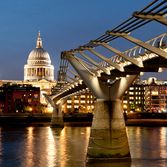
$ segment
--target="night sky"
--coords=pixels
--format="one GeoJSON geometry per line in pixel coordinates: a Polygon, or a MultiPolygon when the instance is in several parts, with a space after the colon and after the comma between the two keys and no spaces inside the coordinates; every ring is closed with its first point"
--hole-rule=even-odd
{"type": "MultiPolygon", "coordinates": [[[[129,18],[134,11],[138,11],[145,7],[149,3],[153,0],[14,0],[3,0],[0,4],[0,80],[6,79],[9,80],[23,80],[24,64],[26,64],[27,58],[31,50],[35,48],[36,44],[37,33],[40,29],[44,49],[47,50],[51,57],[52,63],[55,67],[55,79],[57,79],[56,75],[59,68],[60,56],[61,51],[73,49],[85,44],[89,41],[102,35],[105,31],[113,28],[129,18]]],[[[141,33],[136,32],[136,37],[139,37],[144,40],[150,39],[157,35],[166,31],[166,27],[158,23],[154,27],[150,26],[145,33],[139,34],[141,33]]],[[[160,79],[167,79],[164,74],[159,75],[160,79]]]]}

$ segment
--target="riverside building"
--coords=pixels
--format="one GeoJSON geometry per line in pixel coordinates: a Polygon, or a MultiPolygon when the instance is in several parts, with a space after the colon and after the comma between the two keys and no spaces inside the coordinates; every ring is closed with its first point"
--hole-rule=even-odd
{"type": "MultiPolygon", "coordinates": [[[[2,86],[5,84],[16,85],[19,87],[21,84],[23,88],[25,84],[26,85],[33,85],[31,86],[40,90],[40,94],[39,96],[40,100],[40,104],[46,109],[43,109],[43,112],[48,113],[48,112],[52,112],[52,108],[47,102],[44,96],[43,95],[44,93],[49,95],[50,94],[53,87],[57,84],[56,80],[54,80],[54,67],[51,63],[51,59],[49,54],[43,47],[41,36],[39,31],[38,34],[36,42],[36,48],[35,48],[31,51],[30,52],[27,59],[27,63],[24,66],[24,79],[23,81],[13,80],[4,80],[0,81],[0,85],[2,86]]],[[[21,88],[22,87],[18,88],[21,89],[21,88]]]]}
{"type": "Polygon", "coordinates": [[[7,83],[9,84],[4,84],[4,85],[0,87],[0,112],[7,113],[23,113],[28,112],[37,113],[41,112],[40,101],[40,88],[36,87],[32,87],[31,85],[21,85],[11,84],[7,83]]]}
{"type": "Polygon", "coordinates": [[[151,112],[167,112],[167,84],[160,84],[156,83],[154,78],[153,78],[151,83],[150,84],[146,86],[145,91],[145,107],[146,111],[151,112]]]}
{"type": "Polygon", "coordinates": [[[166,81],[159,81],[155,78],[151,77],[152,78],[148,78],[148,80],[138,80],[138,82],[135,82],[125,93],[123,97],[123,108],[124,112],[153,112],[158,113],[167,112],[167,85],[166,81]]]}
{"type": "Polygon", "coordinates": [[[92,113],[94,109],[94,104],[95,98],[90,91],[86,89],[85,92],[83,92],[79,95],[70,96],[67,100],[62,107],[62,111],[65,113],[72,113],[76,112],[83,113],[92,113]]]}
{"type": "MultiPolygon", "coordinates": [[[[141,80],[139,79],[134,82],[124,94],[122,98],[122,105],[123,111],[127,113],[130,112],[159,112],[157,113],[167,112],[167,82],[158,80],[155,78],[150,77],[152,78],[148,78],[148,80],[141,80]]],[[[86,91],[79,95],[71,96],[69,97],[62,107],[62,111],[66,113],[76,112],[93,112],[94,106],[94,102],[96,99],[91,93],[88,89],[86,91]]]]}

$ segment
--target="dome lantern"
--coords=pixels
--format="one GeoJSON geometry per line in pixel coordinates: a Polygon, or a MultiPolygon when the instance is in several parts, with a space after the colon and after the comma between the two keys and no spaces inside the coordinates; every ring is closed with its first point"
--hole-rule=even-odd
{"type": "Polygon", "coordinates": [[[40,31],[39,30],[38,35],[36,44],[36,48],[42,48],[42,40],[40,35],[40,31]]]}

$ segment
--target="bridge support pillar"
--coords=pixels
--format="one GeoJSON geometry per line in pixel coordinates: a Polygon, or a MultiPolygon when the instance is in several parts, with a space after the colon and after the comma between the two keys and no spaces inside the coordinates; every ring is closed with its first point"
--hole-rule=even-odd
{"type": "Polygon", "coordinates": [[[51,121],[50,126],[53,127],[58,127],[62,128],[64,127],[63,114],[62,114],[60,106],[61,106],[61,102],[59,105],[56,105],[51,96],[47,95],[48,94],[43,94],[46,99],[47,102],[52,106],[53,110],[51,121]]]}
{"type": "Polygon", "coordinates": [[[56,108],[55,106],[52,114],[51,122],[50,126],[53,127],[58,127],[63,128],[64,127],[63,114],[61,110],[61,108],[59,104],[56,108]]]}
{"type": "Polygon", "coordinates": [[[87,70],[86,66],[77,59],[74,55],[68,54],[67,57],[71,64],[81,77],[89,89],[90,89],[97,99],[97,102],[95,103],[94,116],[93,120],[88,148],[87,155],[87,161],[94,160],[99,160],[130,159],[130,153],[129,146],[128,142],[123,114],[121,99],[124,93],[138,76],[139,72],[134,75],[128,75],[125,77],[113,78],[112,80],[109,76],[108,81],[104,82],[97,76],[93,75],[87,70]]]}
{"type": "Polygon", "coordinates": [[[95,104],[95,112],[93,120],[91,132],[88,149],[87,156],[88,163],[89,161],[98,160],[104,160],[125,159],[130,159],[130,153],[128,141],[126,132],[125,123],[122,110],[122,104],[120,99],[112,101],[98,100],[95,104]]]}

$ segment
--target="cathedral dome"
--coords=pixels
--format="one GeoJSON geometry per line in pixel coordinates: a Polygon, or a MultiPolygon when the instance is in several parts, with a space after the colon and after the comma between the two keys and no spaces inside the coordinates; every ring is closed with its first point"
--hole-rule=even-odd
{"type": "Polygon", "coordinates": [[[24,80],[29,81],[38,81],[42,79],[46,79],[46,80],[50,81],[54,80],[54,67],[55,66],[51,65],[51,60],[49,55],[47,51],[43,49],[42,42],[42,40],[40,36],[40,32],[38,32],[38,35],[36,44],[36,48],[31,51],[28,56],[27,63],[24,67],[24,80]]]}
{"type": "Polygon", "coordinates": [[[51,60],[49,55],[48,52],[43,49],[42,45],[42,41],[40,36],[40,32],[39,31],[37,41],[36,48],[31,51],[28,57],[27,62],[28,65],[43,65],[41,66],[45,65],[49,65],[51,64],[51,60]]]}
{"type": "Polygon", "coordinates": [[[33,49],[30,53],[28,57],[27,64],[30,65],[50,65],[51,63],[50,57],[47,51],[46,51],[42,48],[35,48],[37,49],[33,49]]]}

